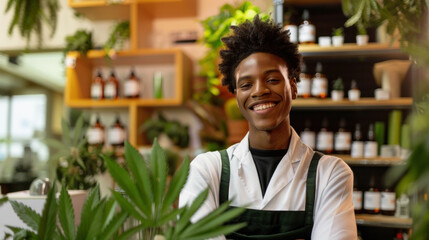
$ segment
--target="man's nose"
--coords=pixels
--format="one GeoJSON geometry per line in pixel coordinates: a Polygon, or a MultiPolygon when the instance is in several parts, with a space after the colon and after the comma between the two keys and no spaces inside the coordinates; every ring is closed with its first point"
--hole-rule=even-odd
{"type": "Polygon", "coordinates": [[[270,91],[270,90],[267,86],[264,81],[258,80],[255,84],[253,88],[252,95],[252,97],[259,97],[269,93],[270,91]]]}

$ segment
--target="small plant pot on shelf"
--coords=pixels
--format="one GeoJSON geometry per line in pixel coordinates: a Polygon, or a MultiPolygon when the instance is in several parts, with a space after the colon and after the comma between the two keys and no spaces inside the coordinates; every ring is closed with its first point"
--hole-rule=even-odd
{"type": "Polygon", "coordinates": [[[344,98],[344,91],[338,90],[332,90],[331,93],[331,97],[333,101],[342,101],[344,98]]]}
{"type": "Polygon", "coordinates": [[[361,46],[362,45],[367,45],[369,40],[369,36],[367,35],[356,35],[356,41],[357,45],[361,46]]]}
{"type": "Polygon", "coordinates": [[[344,37],[342,36],[332,36],[332,45],[335,46],[342,46],[344,42],[344,37]]]}

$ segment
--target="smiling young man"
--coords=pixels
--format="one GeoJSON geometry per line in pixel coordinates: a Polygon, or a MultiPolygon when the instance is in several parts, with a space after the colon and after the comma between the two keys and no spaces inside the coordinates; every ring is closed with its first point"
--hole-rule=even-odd
{"type": "Polygon", "coordinates": [[[248,222],[247,227],[228,235],[227,239],[304,239],[329,240],[342,239],[346,240],[357,239],[356,228],[352,199],[353,175],[349,167],[340,158],[319,154],[303,143],[290,124],[290,113],[293,99],[297,97],[297,81],[300,71],[301,56],[298,52],[297,45],[290,42],[288,33],[270,21],[263,22],[256,16],[252,22],[248,21],[238,26],[232,26],[233,35],[222,39],[226,48],[220,52],[222,60],[219,68],[224,77],[222,82],[235,94],[240,111],[249,122],[249,132],[241,142],[219,152],[210,152],[198,155],[192,162],[189,178],[180,196],[180,205],[188,204],[194,200],[197,195],[208,187],[210,192],[207,200],[193,217],[194,222],[215,209],[225,201],[232,200],[231,206],[248,206],[245,213],[233,222],[248,222]]]}

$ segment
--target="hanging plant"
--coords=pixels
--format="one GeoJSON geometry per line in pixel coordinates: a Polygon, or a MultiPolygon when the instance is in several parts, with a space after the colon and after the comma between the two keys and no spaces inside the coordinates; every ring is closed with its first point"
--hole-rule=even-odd
{"type": "Polygon", "coordinates": [[[59,7],[58,0],[8,0],[5,12],[13,11],[13,16],[9,26],[8,33],[10,35],[12,34],[14,29],[18,27],[20,35],[26,39],[27,48],[29,47],[29,43],[33,33],[36,35],[38,40],[38,48],[40,48],[42,44],[43,38],[43,25],[47,25],[51,31],[50,38],[55,34],[57,23],[57,14],[59,7]]]}

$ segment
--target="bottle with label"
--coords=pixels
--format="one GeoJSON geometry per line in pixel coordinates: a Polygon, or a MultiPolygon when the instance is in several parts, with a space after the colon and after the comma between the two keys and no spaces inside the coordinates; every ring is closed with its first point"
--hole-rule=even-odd
{"type": "Polygon", "coordinates": [[[328,154],[332,153],[333,149],[333,132],[328,129],[329,123],[326,117],[323,121],[322,123],[322,127],[318,133],[317,136],[316,149],[321,152],[327,154],[328,154]]]}
{"type": "Polygon", "coordinates": [[[351,146],[352,135],[350,131],[346,129],[346,122],[344,118],[343,117],[340,121],[339,128],[337,132],[335,134],[334,145],[334,149],[335,153],[340,154],[348,155],[350,154],[351,146]]]}
{"type": "Polygon", "coordinates": [[[118,146],[124,146],[124,145],[126,138],[126,131],[124,125],[121,123],[119,115],[117,115],[114,123],[110,128],[108,134],[108,141],[110,145],[115,147],[118,146]]]}
{"type": "Polygon", "coordinates": [[[372,214],[376,214],[380,213],[381,195],[380,191],[379,190],[376,186],[375,176],[373,173],[370,179],[369,188],[368,190],[364,192],[364,209],[365,213],[372,214]]]}
{"type": "Polygon", "coordinates": [[[300,137],[303,143],[307,145],[313,149],[315,149],[316,145],[316,136],[315,132],[311,130],[311,122],[308,118],[306,121],[304,130],[301,133],[300,137]]]}
{"type": "Polygon", "coordinates": [[[398,199],[396,201],[396,211],[395,216],[397,217],[401,217],[406,218],[410,217],[410,208],[409,203],[410,205],[410,200],[408,196],[404,193],[402,193],[398,199]]]}
{"type": "Polygon", "coordinates": [[[360,124],[358,123],[356,123],[355,128],[355,130],[353,134],[353,139],[351,147],[351,157],[356,158],[362,158],[364,154],[364,145],[362,133],[360,124]]]}
{"type": "Polygon", "coordinates": [[[114,70],[111,70],[111,72],[110,76],[106,82],[104,88],[104,95],[105,99],[116,99],[118,98],[119,90],[119,83],[114,72],[114,70]]]}
{"type": "Polygon", "coordinates": [[[357,176],[354,176],[354,180],[353,195],[353,202],[355,214],[363,213],[362,212],[362,201],[363,199],[362,194],[362,190],[358,187],[357,182],[357,176]]]}
{"type": "Polygon", "coordinates": [[[294,24],[290,23],[285,25],[284,25],[283,29],[289,31],[289,34],[290,42],[294,43],[298,43],[298,26],[294,24]]]}
{"type": "Polygon", "coordinates": [[[380,206],[381,214],[385,215],[392,216],[395,214],[396,194],[396,193],[389,188],[385,188],[381,193],[381,204],[380,206]]]}
{"type": "Polygon", "coordinates": [[[361,93],[357,86],[357,82],[354,80],[352,80],[351,83],[351,88],[348,92],[348,97],[350,101],[358,101],[360,98],[361,93]]]}
{"type": "Polygon", "coordinates": [[[316,72],[311,81],[312,82],[311,89],[311,95],[314,97],[321,98],[325,98],[327,97],[328,89],[328,80],[325,74],[321,73],[323,72],[323,67],[321,63],[317,62],[316,68],[316,72]]]}
{"type": "Polygon", "coordinates": [[[87,133],[87,140],[89,145],[95,145],[100,146],[104,145],[105,139],[105,129],[102,123],[101,123],[99,115],[97,115],[94,123],[88,128],[87,133]]]}
{"type": "Polygon", "coordinates": [[[375,139],[374,124],[371,124],[370,123],[367,137],[367,141],[365,142],[364,149],[364,157],[366,158],[370,158],[377,157],[378,155],[378,144],[376,140],[375,139]]]}
{"type": "Polygon", "coordinates": [[[96,76],[93,79],[91,85],[91,90],[90,95],[91,93],[91,98],[97,100],[103,99],[104,95],[103,93],[104,87],[104,82],[101,71],[98,71],[96,76]]]}
{"type": "Polygon", "coordinates": [[[124,84],[124,97],[127,98],[139,98],[140,94],[140,81],[135,74],[134,70],[132,69],[129,76],[126,80],[124,84]]]}
{"type": "Polygon", "coordinates": [[[298,32],[299,38],[299,42],[302,44],[314,44],[316,39],[316,31],[315,27],[310,21],[310,15],[308,10],[307,9],[303,11],[302,18],[302,22],[299,26],[298,32]]]}
{"type": "Polygon", "coordinates": [[[301,72],[299,76],[300,80],[301,81],[297,83],[297,87],[298,97],[307,98],[309,98],[311,95],[311,78],[310,74],[307,73],[307,68],[305,63],[303,60],[301,67],[301,72]]]}

